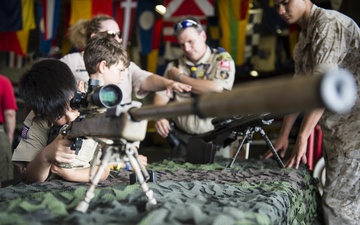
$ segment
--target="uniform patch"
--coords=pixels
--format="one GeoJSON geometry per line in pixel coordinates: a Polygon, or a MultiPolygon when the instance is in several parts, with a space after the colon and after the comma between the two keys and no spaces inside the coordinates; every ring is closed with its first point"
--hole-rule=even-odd
{"type": "Polygon", "coordinates": [[[229,71],[231,67],[231,65],[230,61],[226,60],[221,60],[220,63],[220,69],[223,70],[228,70],[229,71]]]}
{"type": "Polygon", "coordinates": [[[28,137],[28,135],[29,127],[25,125],[23,125],[22,132],[21,133],[21,137],[26,140],[28,137]]]}
{"type": "Polygon", "coordinates": [[[228,71],[220,71],[220,74],[221,78],[225,80],[226,79],[230,76],[229,75],[228,71]]]}

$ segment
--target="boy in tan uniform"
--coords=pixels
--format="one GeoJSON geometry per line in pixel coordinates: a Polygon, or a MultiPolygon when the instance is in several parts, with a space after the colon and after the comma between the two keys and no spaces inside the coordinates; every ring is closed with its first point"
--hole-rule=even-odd
{"type": "MultiPolygon", "coordinates": [[[[26,177],[29,182],[45,181],[51,174],[55,174],[69,181],[82,182],[89,182],[90,164],[97,145],[95,141],[91,139],[84,140],[78,155],[75,155],[75,151],[70,149],[71,141],[63,138],[61,134],[56,137],[50,144],[48,142],[51,126],[60,126],[70,123],[79,116],[78,110],[70,108],[70,102],[76,90],[76,81],[71,71],[67,65],[57,60],[43,60],[34,64],[32,68],[20,79],[20,92],[26,103],[32,111],[25,120],[22,132],[22,139],[15,151],[12,160],[16,165],[26,168],[26,177]],[[58,166],[68,164],[66,167],[58,166]],[[50,79],[49,74],[52,75],[50,79]]],[[[94,37],[93,45],[98,45],[97,39],[108,43],[107,54],[103,55],[103,59],[96,65],[102,77],[103,84],[114,83],[119,83],[123,80],[121,71],[124,71],[129,64],[129,57],[125,50],[122,49],[120,44],[112,37],[108,35],[103,35],[102,37],[94,37]]],[[[107,179],[110,169],[103,173],[102,179],[107,179]]]]}

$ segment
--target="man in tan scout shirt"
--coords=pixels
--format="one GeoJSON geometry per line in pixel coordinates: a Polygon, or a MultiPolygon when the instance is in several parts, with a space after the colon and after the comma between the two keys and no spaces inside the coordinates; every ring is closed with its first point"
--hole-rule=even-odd
{"type": "MultiPolygon", "coordinates": [[[[190,18],[185,18],[178,22],[174,27],[174,34],[177,38],[178,42],[182,48],[184,55],[178,59],[170,63],[167,67],[164,76],[167,78],[193,86],[191,92],[176,93],[172,101],[186,101],[198,95],[214,92],[231,91],[234,82],[235,70],[234,62],[230,55],[222,48],[213,49],[206,44],[206,34],[201,25],[196,19],[190,18]]],[[[211,122],[212,118],[201,119],[195,115],[189,115],[172,118],[175,125],[175,133],[180,140],[180,145],[178,151],[181,158],[188,151],[192,151],[187,145],[189,138],[195,134],[201,134],[213,130],[214,126],[211,122]]],[[[169,120],[165,119],[158,119],[155,124],[156,131],[164,138],[168,136],[171,129],[169,120]]],[[[154,104],[161,105],[168,103],[171,99],[163,92],[157,92],[154,99],[154,104]]]]}

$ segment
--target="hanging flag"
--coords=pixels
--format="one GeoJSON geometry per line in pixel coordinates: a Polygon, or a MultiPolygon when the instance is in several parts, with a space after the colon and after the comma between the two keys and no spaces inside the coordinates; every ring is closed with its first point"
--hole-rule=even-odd
{"type": "Polygon", "coordinates": [[[259,45],[260,37],[261,26],[263,15],[263,9],[259,8],[257,9],[250,9],[249,12],[249,17],[248,22],[246,28],[246,34],[244,50],[244,61],[249,60],[252,56],[257,54],[259,45]]]}
{"type": "MultiPolygon", "coordinates": [[[[67,33],[69,29],[70,19],[71,6],[70,2],[66,2],[62,4],[64,4],[64,8],[63,17],[65,27],[64,31],[65,30],[67,33]]],[[[72,44],[68,38],[62,38],[61,48],[61,52],[62,56],[66,56],[65,55],[70,53],[75,49],[72,45],[72,44]]],[[[77,48],[76,51],[78,51],[77,48]]]]}
{"type": "Polygon", "coordinates": [[[71,8],[70,25],[74,24],[74,23],[80,19],[90,19],[99,14],[105,14],[111,16],[112,16],[113,8],[113,1],[111,0],[71,0],[71,8]]]}
{"type": "Polygon", "coordinates": [[[166,9],[166,13],[164,14],[164,18],[179,17],[181,17],[185,15],[198,16],[213,16],[214,14],[214,0],[167,0],[165,1],[166,9]]]}
{"type": "Polygon", "coordinates": [[[209,17],[207,21],[207,28],[208,32],[207,41],[209,45],[209,46],[216,47],[220,46],[220,32],[219,21],[217,16],[212,16],[214,17],[209,17]]]}
{"type": "Polygon", "coordinates": [[[236,21],[247,19],[246,18],[248,12],[249,6],[252,0],[231,0],[231,5],[233,13],[233,16],[236,21]]]}
{"type": "Polygon", "coordinates": [[[1,0],[0,15],[0,31],[13,31],[22,30],[22,25],[23,27],[22,20],[22,11],[21,0],[14,0],[10,1],[6,0],[1,0]]]}
{"type": "Polygon", "coordinates": [[[59,22],[59,18],[60,4],[61,0],[42,0],[43,14],[43,19],[44,39],[47,40],[55,39],[56,35],[59,22]]]}
{"type": "Polygon", "coordinates": [[[0,50],[3,51],[9,52],[11,51],[19,55],[24,55],[25,57],[26,53],[22,50],[18,37],[17,36],[17,32],[0,32],[0,50]]]}
{"type": "Polygon", "coordinates": [[[31,30],[35,28],[34,5],[34,0],[22,0],[21,7],[22,29],[18,31],[6,32],[0,32],[0,50],[9,52],[11,51],[18,55],[26,56],[28,47],[29,34],[31,30]]]}
{"type": "Polygon", "coordinates": [[[123,47],[126,49],[128,42],[130,39],[131,31],[134,29],[132,29],[137,6],[137,0],[120,0],[120,2],[115,3],[113,15],[119,26],[122,33],[122,39],[123,47]]]}
{"type": "Polygon", "coordinates": [[[158,52],[161,36],[162,22],[162,18],[157,14],[155,10],[156,2],[154,1],[143,0],[139,0],[136,12],[136,16],[138,19],[138,25],[137,27],[140,51],[143,56],[142,58],[142,64],[146,70],[151,72],[156,73],[158,56],[158,52]]]}
{"type": "Polygon", "coordinates": [[[37,3],[36,6],[37,17],[37,21],[36,21],[39,28],[39,52],[41,55],[45,55],[48,56],[50,51],[51,45],[51,41],[53,40],[48,40],[45,38],[44,11],[43,11],[44,9],[42,4],[37,3]]]}
{"type": "Polygon", "coordinates": [[[246,35],[246,30],[248,19],[248,12],[244,20],[236,21],[234,17],[232,7],[231,0],[218,0],[219,20],[221,30],[220,45],[226,49],[230,54],[234,60],[236,65],[239,66],[243,64],[244,54],[245,39],[246,35]]]}
{"type": "Polygon", "coordinates": [[[92,0],[92,12],[91,10],[92,16],[90,17],[93,17],[99,14],[104,14],[112,16],[113,8],[113,1],[111,0],[92,0]]]}
{"type": "Polygon", "coordinates": [[[159,51],[161,35],[162,24],[163,22],[161,18],[157,18],[159,19],[156,19],[153,30],[152,44],[152,49],[150,53],[148,54],[147,65],[147,71],[149,71],[155,73],[156,73],[159,56],[159,51]]]}
{"type": "Polygon", "coordinates": [[[151,52],[152,48],[154,29],[154,27],[156,19],[156,13],[155,11],[156,1],[140,0],[138,0],[138,4],[136,12],[136,16],[138,24],[137,25],[139,43],[140,51],[143,54],[147,54],[151,52]]]}
{"type": "Polygon", "coordinates": [[[163,29],[163,37],[165,42],[169,41],[173,43],[177,43],[176,39],[173,35],[173,28],[175,24],[179,20],[184,17],[193,17],[198,19],[202,25],[205,31],[206,29],[207,17],[214,16],[214,1],[212,0],[166,0],[165,3],[166,9],[166,13],[164,14],[163,29]]]}
{"type": "Polygon", "coordinates": [[[73,25],[74,23],[80,19],[91,19],[92,13],[92,0],[71,0],[71,7],[70,22],[69,26],[73,25]]]}

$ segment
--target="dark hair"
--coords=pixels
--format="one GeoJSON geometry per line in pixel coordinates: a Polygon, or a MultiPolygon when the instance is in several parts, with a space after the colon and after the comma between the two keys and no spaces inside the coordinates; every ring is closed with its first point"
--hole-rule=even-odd
{"type": "Polygon", "coordinates": [[[104,32],[100,32],[95,35],[88,41],[84,51],[84,56],[83,56],[85,64],[86,69],[90,75],[98,72],[98,65],[102,60],[106,61],[108,67],[123,61],[125,67],[128,67],[130,63],[130,58],[126,50],[122,46],[114,37],[113,33],[104,32]]]}
{"type": "Polygon", "coordinates": [[[64,63],[56,59],[40,59],[33,64],[31,68],[20,77],[19,84],[19,94],[24,100],[26,105],[38,115],[51,120],[55,120],[64,115],[69,106],[69,102],[73,96],[76,90],[76,80],[69,67],[64,63]]]}
{"type": "Polygon", "coordinates": [[[114,20],[114,18],[108,15],[104,14],[99,14],[93,18],[85,24],[86,36],[86,40],[87,42],[90,38],[92,34],[95,34],[99,32],[101,27],[101,22],[109,20],[114,20]]]}

